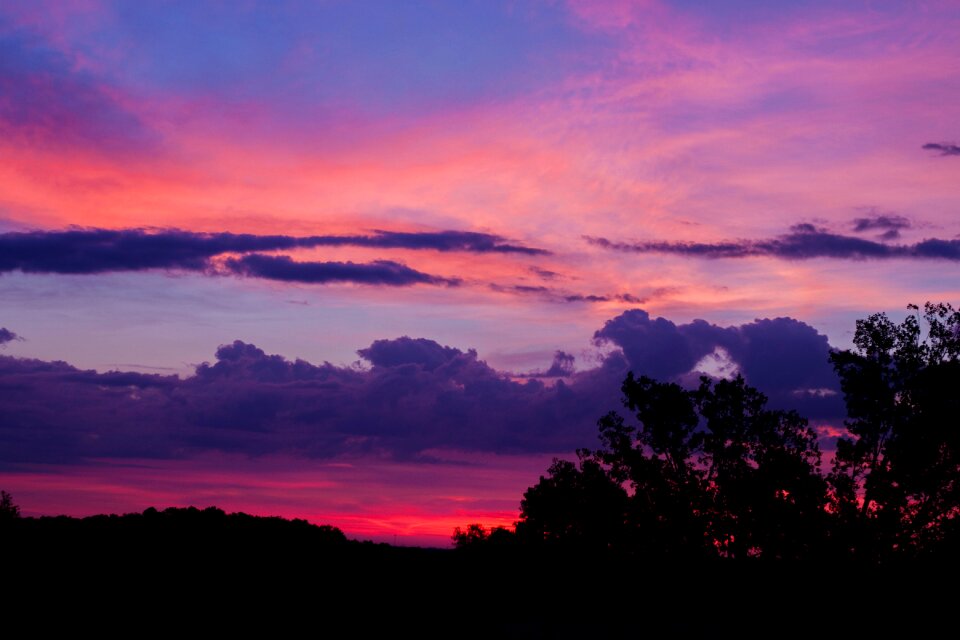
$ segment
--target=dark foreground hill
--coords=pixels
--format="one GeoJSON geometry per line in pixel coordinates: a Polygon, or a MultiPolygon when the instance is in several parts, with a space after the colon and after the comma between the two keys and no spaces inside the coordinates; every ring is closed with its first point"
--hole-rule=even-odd
{"type": "Polygon", "coordinates": [[[85,518],[16,518],[0,527],[5,556],[3,563],[4,607],[45,629],[132,628],[225,633],[233,631],[282,633],[309,628],[311,635],[330,636],[411,633],[418,637],[530,637],[534,638],[649,637],[727,632],[745,636],[781,634],[819,636],[878,631],[913,632],[952,622],[954,606],[940,604],[957,596],[954,566],[887,569],[787,564],[677,563],[602,554],[492,547],[454,550],[403,548],[348,540],[338,529],[309,523],[190,508],[85,518]]]}

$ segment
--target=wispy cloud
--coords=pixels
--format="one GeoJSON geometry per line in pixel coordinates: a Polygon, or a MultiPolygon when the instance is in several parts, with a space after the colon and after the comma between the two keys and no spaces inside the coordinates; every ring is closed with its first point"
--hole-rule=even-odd
{"type": "Polygon", "coordinates": [[[90,73],[79,68],[72,57],[53,48],[37,36],[19,31],[0,35],[0,88],[4,97],[0,102],[0,130],[6,138],[27,146],[60,147],[71,145],[108,152],[156,152],[160,138],[155,132],[116,98],[114,89],[90,73]]]}
{"type": "Polygon", "coordinates": [[[638,253],[661,253],[714,259],[766,256],[790,260],[801,260],[824,258],[859,260],[870,259],[908,259],[960,261],[960,240],[931,238],[912,244],[888,244],[857,237],[838,234],[806,224],[792,226],[789,233],[769,239],[751,240],[738,240],[714,243],[655,241],[629,243],[614,241],[600,237],[583,237],[591,245],[615,251],[638,253]]]}
{"type": "Polygon", "coordinates": [[[911,224],[910,220],[902,216],[889,214],[855,218],[853,221],[853,232],[862,233],[872,231],[881,231],[879,238],[883,240],[892,240],[900,237],[900,230],[910,228],[911,224]]]}
{"type": "Polygon", "coordinates": [[[949,143],[928,143],[923,145],[923,149],[935,151],[939,151],[941,156],[953,156],[960,155],[960,145],[949,143]]]}
{"type": "MultiPolygon", "coordinates": [[[[516,284],[510,285],[490,284],[489,288],[494,291],[511,294],[535,296],[551,302],[566,303],[588,303],[619,302],[631,304],[641,304],[648,301],[651,297],[639,297],[629,293],[603,294],[577,293],[557,288],[540,285],[530,285],[516,284]]],[[[665,292],[665,290],[656,290],[655,295],[665,292]]]]}
{"type": "Polygon", "coordinates": [[[395,261],[381,260],[363,264],[348,262],[296,262],[288,256],[267,256],[255,252],[325,247],[354,246],[372,248],[534,255],[547,254],[545,250],[505,243],[501,237],[490,234],[457,231],[415,232],[376,231],[368,235],[332,236],[304,236],[203,233],[178,230],[144,230],[73,229],[62,231],[13,232],[0,234],[0,272],[19,271],[30,273],[90,274],[161,269],[216,273],[223,268],[212,260],[225,254],[251,254],[240,257],[230,257],[223,263],[228,273],[292,282],[318,283],[344,281],[389,285],[403,285],[417,283],[454,284],[457,280],[422,273],[395,261]]]}
{"type": "Polygon", "coordinates": [[[259,254],[252,254],[237,258],[230,258],[224,263],[230,272],[245,276],[279,281],[320,284],[339,282],[351,282],[363,284],[394,286],[405,286],[419,283],[457,285],[459,280],[439,277],[420,272],[397,262],[380,260],[369,263],[337,262],[319,262],[315,261],[297,262],[286,256],[275,256],[259,254]]]}
{"type": "Polygon", "coordinates": [[[19,339],[19,336],[15,333],[5,328],[0,327],[0,346],[2,346],[9,342],[19,339]]]}

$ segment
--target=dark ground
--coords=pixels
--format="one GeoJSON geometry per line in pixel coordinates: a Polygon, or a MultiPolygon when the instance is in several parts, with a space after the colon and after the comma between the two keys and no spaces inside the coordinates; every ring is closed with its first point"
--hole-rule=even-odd
{"type": "Polygon", "coordinates": [[[34,631],[101,630],[107,635],[127,635],[162,630],[183,634],[244,632],[331,637],[410,634],[414,637],[495,638],[701,637],[722,634],[737,637],[859,637],[880,632],[897,635],[954,634],[960,592],[955,562],[895,568],[707,562],[683,564],[565,552],[532,551],[521,547],[454,550],[403,548],[349,541],[336,529],[295,521],[193,509],[88,518],[21,518],[0,527],[0,540],[5,548],[3,604],[9,619],[34,631]]]}

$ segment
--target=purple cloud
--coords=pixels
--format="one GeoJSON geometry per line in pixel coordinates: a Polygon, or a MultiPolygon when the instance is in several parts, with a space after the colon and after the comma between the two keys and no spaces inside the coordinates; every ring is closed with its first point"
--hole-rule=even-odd
{"type": "Polygon", "coordinates": [[[700,361],[719,350],[729,357],[748,381],[769,396],[772,405],[783,409],[796,408],[809,417],[840,419],[845,413],[839,394],[839,382],[828,360],[830,348],[826,337],[807,324],[788,318],[764,319],[738,326],[723,327],[698,320],[679,325],[663,318],[652,319],[647,312],[634,308],[608,321],[593,337],[599,343],[611,343],[621,348],[631,371],[664,380],[676,380],[691,372],[700,361]]]}
{"type": "MultiPolygon", "coordinates": [[[[405,365],[417,365],[428,371],[433,371],[440,367],[456,360],[463,353],[459,350],[441,345],[430,339],[402,337],[394,340],[376,340],[368,348],[359,350],[358,354],[371,363],[374,367],[387,368],[405,365]]],[[[466,353],[472,358],[476,358],[476,352],[471,350],[466,353]]]]}
{"type": "MultiPolygon", "coordinates": [[[[563,290],[541,285],[506,285],[492,284],[488,287],[496,292],[524,295],[534,295],[551,302],[566,303],[596,303],[616,301],[631,304],[642,304],[649,298],[642,298],[629,294],[591,294],[571,293],[563,290]]],[[[665,289],[658,289],[653,293],[663,293],[665,289]]]]}
{"type": "Polygon", "coordinates": [[[908,218],[897,215],[875,215],[877,216],[855,218],[853,222],[853,230],[856,232],[864,232],[874,230],[896,230],[910,228],[911,224],[908,218]]]}
{"type": "Polygon", "coordinates": [[[571,354],[565,352],[561,350],[557,350],[554,355],[551,365],[547,371],[541,374],[536,374],[540,377],[548,378],[569,377],[574,374],[574,369],[575,357],[571,354]]]}
{"type": "Polygon", "coordinates": [[[397,262],[380,260],[369,263],[337,262],[297,262],[286,256],[274,256],[258,254],[252,254],[237,258],[228,259],[225,264],[231,272],[243,276],[287,282],[322,284],[334,282],[351,282],[363,284],[393,286],[405,286],[419,283],[457,285],[459,280],[442,278],[417,271],[397,262]]]}
{"type": "Polygon", "coordinates": [[[716,243],[676,242],[657,241],[630,243],[618,242],[596,237],[583,237],[589,244],[610,250],[634,253],[661,253],[714,259],[766,256],[790,260],[825,258],[862,260],[867,259],[936,259],[960,261],[960,240],[927,239],[911,245],[892,245],[856,237],[832,233],[808,224],[801,224],[791,227],[791,232],[771,239],[733,241],[716,243]]]}
{"type": "Polygon", "coordinates": [[[539,254],[546,251],[501,243],[499,236],[453,231],[414,233],[399,233],[380,231],[370,236],[308,236],[304,237],[223,233],[201,233],[177,230],[148,231],[141,229],[116,230],[94,229],[75,229],[64,231],[44,231],[0,233],[0,272],[18,270],[25,272],[89,274],[116,271],[133,271],[153,269],[177,269],[199,271],[210,269],[210,258],[227,253],[242,253],[328,246],[359,246],[385,248],[430,249],[445,251],[454,251],[539,254]]]}
{"type": "Polygon", "coordinates": [[[219,348],[214,364],[202,363],[189,378],[131,373],[82,371],[63,363],[0,357],[0,422],[0,463],[77,462],[96,457],[180,457],[211,450],[257,455],[284,451],[308,457],[328,457],[346,453],[375,453],[398,457],[418,456],[437,447],[496,452],[567,452],[594,441],[596,418],[617,405],[619,386],[626,372],[621,359],[614,357],[605,366],[550,387],[535,379],[520,383],[480,362],[475,351],[463,351],[428,340],[406,338],[379,340],[359,353],[373,365],[369,370],[288,360],[239,341],[219,348]]]}
{"type": "Polygon", "coordinates": [[[377,230],[372,235],[360,236],[323,236],[310,238],[309,241],[316,242],[315,246],[326,246],[349,245],[383,248],[427,249],[445,252],[458,251],[481,253],[515,253],[527,255],[551,255],[548,250],[505,243],[501,236],[484,233],[447,230],[438,232],[396,232],[377,230]]]}
{"type": "Polygon", "coordinates": [[[84,230],[16,232],[0,234],[0,272],[17,270],[29,273],[91,274],[120,271],[136,271],[154,269],[177,269],[199,271],[210,269],[209,258],[228,252],[244,252],[295,248],[298,239],[285,236],[262,236],[224,233],[206,234],[174,230],[159,232],[148,232],[140,229],[124,230],[84,230]]]}
{"type": "Polygon", "coordinates": [[[573,356],[558,350],[547,372],[521,380],[490,367],[472,350],[465,351],[422,338],[380,339],[358,352],[370,368],[292,361],[238,340],[218,348],[215,361],[198,365],[191,377],[113,371],[104,373],[76,369],[68,364],[0,356],[0,465],[34,462],[81,462],[89,458],[183,457],[206,451],[232,452],[254,456],[279,452],[320,459],[350,453],[419,458],[438,448],[505,453],[568,452],[595,442],[597,418],[620,406],[620,387],[627,371],[695,384],[694,366],[705,357],[722,350],[750,382],[765,392],[777,408],[796,408],[809,417],[839,420],[844,414],[838,384],[827,360],[829,348],[825,337],[806,324],[785,317],[760,321],[724,328],[701,320],[681,325],[633,309],[610,320],[595,334],[596,342],[616,346],[596,368],[575,372],[573,356]],[[554,378],[556,384],[546,385],[540,378],[554,378]]]}
{"type": "Polygon", "coordinates": [[[923,145],[923,149],[928,150],[939,151],[941,156],[960,156],[960,145],[949,143],[928,143],[923,145]]]}
{"type": "Polygon", "coordinates": [[[13,332],[5,328],[0,327],[0,346],[4,345],[9,342],[19,339],[19,336],[13,332]]]}
{"type": "Polygon", "coordinates": [[[214,273],[225,269],[232,274],[291,282],[317,283],[350,282],[389,286],[401,286],[419,283],[455,285],[459,280],[426,274],[394,261],[381,260],[360,264],[349,262],[296,262],[287,256],[267,256],[255,252],[331,246],[352,246],[489,253],[547,254],[544,250],[503,243],[499,236],[471,232],[449,231],[415,233],[380,231],[364,236],[295,236],[221,233],[201,233],[177,230],[152,231],[141,229],[114,230],[98,229],[73,229],[64,231],[11,232],[0,234],[0,273],[17,270],[28,273],[94,274],[112,272],[164,269],[214,273]],[[227,259],[222,266],[211,261],[218,256],[238,253],[247,255],[227,259]]]}

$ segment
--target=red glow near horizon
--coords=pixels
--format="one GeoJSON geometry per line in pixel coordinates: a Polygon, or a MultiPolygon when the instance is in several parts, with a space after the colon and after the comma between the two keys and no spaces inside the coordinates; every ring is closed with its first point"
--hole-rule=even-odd
{"type": "Polygon", "coordinates": [[[105,513],[140,512],[149,507],[217,507],[225,511],[303,519],[313,523],[337,526],[349,537],[409,546],[449,547],[454,528],[477,522],[487,527],[510,526],[517,520],[522,492],[537,481],[549,464],[549,456],[520,456],[462,455],[455,461],[421,464],[368,459],[328,462],[276,457],[258,459],[213,455],[190,460],[172,461],[136,460],[113,461],[101,460],[86,466],[35,465],[18,471],[0,472],[0,486],[13,495],[24,516],[65,515],[79,517],[105,513]]]}

